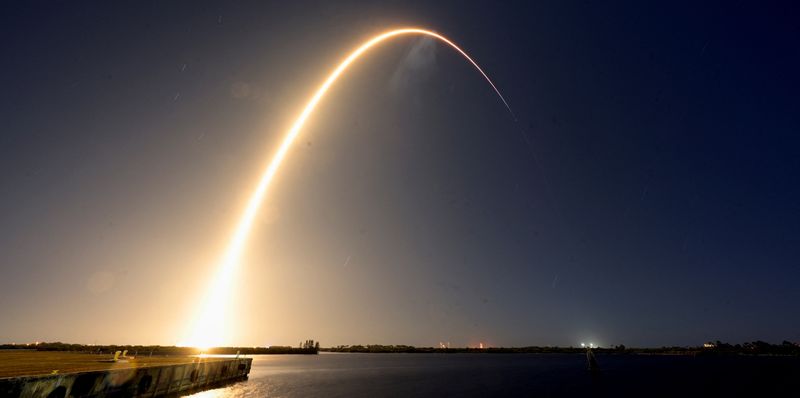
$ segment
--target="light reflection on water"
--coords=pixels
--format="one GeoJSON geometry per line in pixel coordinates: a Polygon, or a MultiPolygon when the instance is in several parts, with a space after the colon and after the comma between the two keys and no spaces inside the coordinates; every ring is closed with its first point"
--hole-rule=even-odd
{"type": "Polygon", "coordinates": [[[439,396],[443,395],[478,396],[488,393],[508,392],[507,386],[517,384],[514,380],[529,376],[519,372],[538,368],[538,373],[548,373],[555,369],[563,376],[570,373],[563,370],[571,368],[580,375],[585,374],[582,356],[558,356],[542,361],[540,356],[521,355],[423,354],[350,354],[320,353],[320,355],[255,355],[248,380],[225,387],[196,393],[191,397],[210,398],[256,397],[407,396],[439,396]]]}
{"type": "Polygon", "coordinates": [[[796,391],[800,384],[795,376],[800,370],[800,358],[709,357],[613,355],[598,355],[601,371],[596,373],[586,371],[586,355],[576,354],[346,354],[322,353],[318,355],[271,355],[255,356],[248,380],[217,389],[196,393],[191,397],[214,398],[257,397],[329,397],[420,396],[429,397],[456,396],[460,397],[485,396],[682,396],[687,391],[706,391],[718,396],[764,395],[765,389],[773,392],[796,391]]]}

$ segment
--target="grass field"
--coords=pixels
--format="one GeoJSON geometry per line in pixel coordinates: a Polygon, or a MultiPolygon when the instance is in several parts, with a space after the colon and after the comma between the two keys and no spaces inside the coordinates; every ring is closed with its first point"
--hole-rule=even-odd
{"type": "Polygon", "coordinates": [[[188,356],[154,356],[150,357],[143,355],[132,359],[122,360],[115,362],[102,362],[106,360],[112,359],[113,355],[107,354],[103,355],[71,352],[45,351],[11,350],[6,351],[0,350],[0,378],[50,374],[56,371],[60,374],[76,372],[157,366],[190,363],[197,360],[208,361],[221,360],[217,358],[200,358],[188,356]]]}

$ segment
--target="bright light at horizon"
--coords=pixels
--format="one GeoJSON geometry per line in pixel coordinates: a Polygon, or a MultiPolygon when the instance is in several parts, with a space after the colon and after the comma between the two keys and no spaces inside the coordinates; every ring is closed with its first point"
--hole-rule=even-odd
{"type": "Polygon", "coordinates": [[[248,203],[222,260],[217,274],[212,281],[201,310],[192,328],[189,336],[178,345],[205,348],[230,344],[229,322],[228,318],[233,280],[247,237],[270,183],[299,132],[317,105],[328,90],[349,65],[372,47],[392,37],[411,34],[433,37],[447,44],[456,50],[476,68],[491,86],[511,114],[511,108],[494,84],[476,62],[454,43],[445,37],[431,31],[417,28],[405,28],[385,32],[371,38],[348,55],[333,71],[315,92],[289,130],[278,149],[269,163],[248,203]]]}

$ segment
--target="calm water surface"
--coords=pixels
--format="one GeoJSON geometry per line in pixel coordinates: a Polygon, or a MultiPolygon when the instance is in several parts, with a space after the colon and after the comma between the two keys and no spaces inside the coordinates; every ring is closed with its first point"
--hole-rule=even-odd
{"type": "Polygon", "coordinates": [[[601,372],[594,374],[586,370],[585,355],[559,354],[368,354],[322,353],[315,356],[293,355],[255,355],[249,379],[224,388],[205,391],[191,396],[207,398],[252,397],[395,397],[420,396],[424,397],[521,396],[782,396],[800,397],[800,358],[772,357],[729,357],[723,358],[662,356],[598,355],[601,372]]]}

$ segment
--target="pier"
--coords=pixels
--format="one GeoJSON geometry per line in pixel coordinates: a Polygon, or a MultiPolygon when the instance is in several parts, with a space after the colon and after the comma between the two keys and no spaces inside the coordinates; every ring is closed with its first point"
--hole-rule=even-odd
{"type": "Polygon", "coordinates": [[[15,351],[0,352],[0,397],[38,398],[99,397],[113,396],[118,397],[159,397],[203,390],[246,379],[251,369],[252,358],[232,357],[164,356],[121,357],[114,361],[112,355],[65,352],[15,351]]]}

